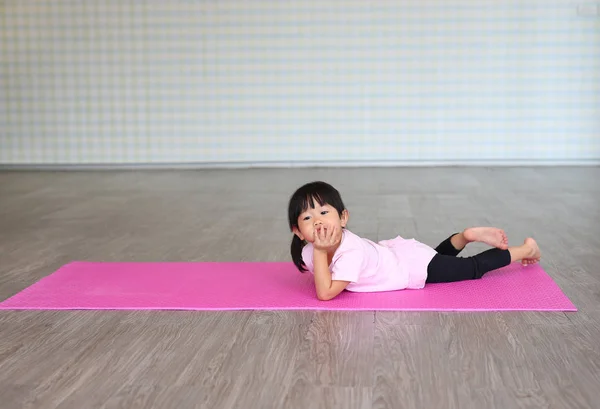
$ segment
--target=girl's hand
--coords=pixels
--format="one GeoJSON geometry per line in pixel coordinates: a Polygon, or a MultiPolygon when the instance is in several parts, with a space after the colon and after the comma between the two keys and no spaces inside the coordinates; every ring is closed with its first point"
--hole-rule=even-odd
{"type": "Polygon", "coordinates": [[[314,230],[314,241],[313,245],[315,249],[320,250],[328,250],[336,245],[341,237],[341,230],[336,226],[327,225],[323,225],[318,228],[314,230]]]}

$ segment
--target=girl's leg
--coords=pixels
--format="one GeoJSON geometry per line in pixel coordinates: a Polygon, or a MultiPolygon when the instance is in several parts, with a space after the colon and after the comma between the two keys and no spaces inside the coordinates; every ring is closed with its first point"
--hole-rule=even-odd
{"type": "Polygon", "coordinates": [[[508,249],[508,241],[506,235],[503,230],[492,227],[472,227],[464,230],[463,232],[454,234],[448,238],[435,249],[439,254],[453,256],[457,256],[468,243],[473,242],[481,242],[497,248],[504,249],[508,249]]]}
{"type": "Polygon", "coordinates": [[[457,236],[462,235],[462,233],[455,233],[449,237],[441,243],[434,249],[439,254],[443,255],[456,257],[465,246],[466,244],[460,247],[452,243],[457,241],[457,236]]]}
{"type": "Polygon", "coordinates": [[[428,266],[428,274],[427,283],[434,283],[451,282],[475,279],[479,279],[487,272],[504,267],[514,261],[520,260],[525,264],[531,264],[539,261],[541,254],[536,242],[532,238],[527,238],[523,245],[504,250],[496,248],[485,251],[473,257],[462,258],[449,255],[439,254],[435,255],[428,266]]]}
{"type": "Polygon", "coordinates": [[[494,248],[472,257],[455,257],[450,255],[436,254],[428,265],[428,275],[426,283],[434,283],[453,282],[467,280],[478,279],[482,277],[486,272],[503,267],[509,264],[511,260],[509,250],[503,250],[494,248]]]}

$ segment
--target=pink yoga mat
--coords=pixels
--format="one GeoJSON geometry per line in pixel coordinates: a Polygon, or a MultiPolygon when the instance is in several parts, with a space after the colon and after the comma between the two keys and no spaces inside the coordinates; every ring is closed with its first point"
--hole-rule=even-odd
{"type": "Polygon", "coordinates": [[[467,311],[520,310],[557,311],[577,311],[575,307],[539,265],[523,267],[517,263],[489,273],[479,280],[445,284],[428,284],[424,289],[374,293],[356,293],[344,292],[332,301],[320,301],[316,298],[311,273],[300,274],[291,263],[110,263],[75,262],[63,267],[0,304],[0,309],[47,309],[190,310],[281,310],[304,309],[344,310],[467,311]]]}

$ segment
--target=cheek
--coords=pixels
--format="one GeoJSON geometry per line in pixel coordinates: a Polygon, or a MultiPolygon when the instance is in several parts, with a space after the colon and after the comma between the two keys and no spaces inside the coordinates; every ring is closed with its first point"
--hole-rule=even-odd
{"type": "Polygon", "coordinates": [[[341,222],[341,221],[340,217],[334,214],[332,216],[328,218],[329,222],[335,224],[340,224],[341,222]]]}
{"type": "Polygon", "coordinates": [[[301,225],[299,227],[300,232],[305,236],[310,236],[308,235],[312,234],[312,226],[305,224],[301,225]]]}

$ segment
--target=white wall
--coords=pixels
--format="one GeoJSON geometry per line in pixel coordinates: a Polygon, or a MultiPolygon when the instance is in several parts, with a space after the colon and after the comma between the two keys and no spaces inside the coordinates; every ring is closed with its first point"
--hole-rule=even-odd
{"type": "Polygon", "coordinates": [[[600,160],[600,16],[578,16],[578,2],[562,0],[497,1],[449,0],[357,1],[326,0],[258,1],[133,0],[46,1],[1,0],[0,164],[73,164],[275,162],[303,162],[344,161],[420,163],[519,161],[528,163],[600,160]]]}

